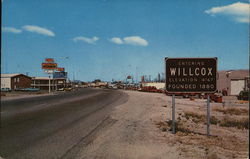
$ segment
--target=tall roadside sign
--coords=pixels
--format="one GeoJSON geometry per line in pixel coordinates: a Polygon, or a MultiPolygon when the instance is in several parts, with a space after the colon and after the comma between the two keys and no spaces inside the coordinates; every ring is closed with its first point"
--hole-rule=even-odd
{"type": "Polygon", "coordinates": [[[51,91],[51,89],[50,86],[51,88],[50,83],[50,74],[53,74],[54,72],[57,68],[57,62],[56,64],[53,58],[45,58],[45,62],[42,63],[42,68],[48,75],[49,73],[49,94],[51,91]]]}
{"type": "MultiPolygon", "coordinates": [[[[217,58],[216,57],[212,58],[165,58],[165,69],[166,81],[165,87],[167,92],[172,93],[214,93],[217,89],[217,58]]],[[[173,105],[172,114],[172,122],[173,120],[172,128],[172,132],[175,133],[175,109],[174,94],[172,100],[172,107],[173,105]]],[[[210,110],[209,95],[207,99],[208,100],[207,105],[207,135],[209,135],[210,110]]]]}

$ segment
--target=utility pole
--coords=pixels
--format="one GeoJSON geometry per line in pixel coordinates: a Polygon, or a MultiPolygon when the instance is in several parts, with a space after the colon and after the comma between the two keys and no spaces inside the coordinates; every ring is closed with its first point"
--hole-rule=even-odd
{"type": "Polygon", "coordinates": [[[136,83],[138,83],[138,67],[136,65],[136,83]]]}
{"type": "Polygon", "coordinates": [[[50,79],[50,74],[49,77],[49,94],[51,92],[50,79]]]}

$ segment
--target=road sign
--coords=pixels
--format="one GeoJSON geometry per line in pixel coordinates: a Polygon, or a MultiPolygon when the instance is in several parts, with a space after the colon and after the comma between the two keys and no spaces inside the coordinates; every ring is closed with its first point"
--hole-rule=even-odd
{"type": "Polygon", "coordinates": [[[165,58],[166,74],[166,91],[175,93],[180,92],[205,92],[203,93],[215,92],[217,88],[216,81],[217,83],[217,58],[165,58]]]}
{"type": "Polygon", "coordinates": [[[57,69],[57,63],[42,63],[42,69],[57,69]]]}
{"type": "Polygon", "coordinates": [[[54,72],[53,74],[53,78],[67,78],[67,72],[63,72],[65,71],[61,72],[54,72]]]}

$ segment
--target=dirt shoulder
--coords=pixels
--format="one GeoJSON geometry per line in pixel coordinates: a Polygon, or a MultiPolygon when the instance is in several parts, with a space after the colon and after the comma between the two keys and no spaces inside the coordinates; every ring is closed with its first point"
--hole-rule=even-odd
{"type": "Polygon", "coordinates": [[[54,92],[48,93],[47,91],[33,92],[23,92],[19,91],[21,92],[1,92],[1,101],[6,101],[25,98],[30,98],[42,96],[55,95],[63,92],[54,92]]]}
{"type": "MultiPolygon", "coordinates": [[[[179,130],[175,135],[171,134],[170,127],[167,123],[171,118],[171,97],[156,93],[147,93],[132,91],[124,91],[129,95],[129,99],[126,103],[116,107],[111,116],[112,119],[116,121],[113,125],[98,133],[93,142],[86,147],[82,148],[77,158],[118,158],[141,159],[162,158],[166,159],[197,158],[203,159],[230,158],[247,158],[248,154],[248,129],[233,127],[222,127],[219,123],[211,125],[211,136],[209,137],[205,136],[206,130],[206,126],[203,118],[206,111],[206,101],[202,100],[176,99],[176,118],[178,118],[179,126],[179,130]],[[196,120],[196,115],[190,117],[190,112],[195,114],[197,113],[202,116],[196,120]]],[[[223,120],[228,114],[223,114],[222,104],[211,103],[212,115],[218,117],[218,120],[223,120]]],[[[236,108],[244,109],[243,112],[248,111],[248,106],[243,104],[236,108]]],[[[237,115],[239,119],[246,117],[248,118],[248,114],[242,113],[244,115],[237,115]]]]}

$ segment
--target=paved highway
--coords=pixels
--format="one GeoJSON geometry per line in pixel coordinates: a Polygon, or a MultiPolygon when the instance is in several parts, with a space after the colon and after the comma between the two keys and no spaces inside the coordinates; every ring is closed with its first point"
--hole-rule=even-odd
{"type": "Polygon", "coordinates": [[[56,95],[44,96],[6,101],[1,101],[1,120],[0,143],[0,156],[4,158],[24,159],[65,158],[74,158],[78,151],[91,142],[95,136],[95,133],[101,130],[109,125],[114,123],[115,121],[108,117],[114,107],[127,101],[128,97],[126,94],[116,90],[92,89],[82,89],[72,92],[67,92],[56,95]]]}

